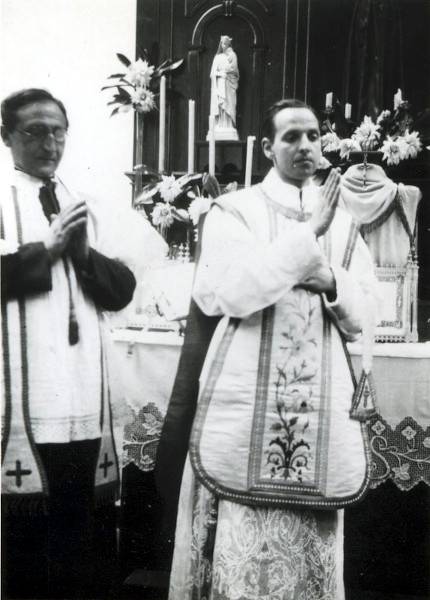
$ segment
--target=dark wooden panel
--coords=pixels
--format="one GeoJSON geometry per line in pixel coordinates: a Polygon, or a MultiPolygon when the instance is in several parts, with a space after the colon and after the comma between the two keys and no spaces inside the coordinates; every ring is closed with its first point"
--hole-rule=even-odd
{"type": "MultiPolygon", "coordinates": [[[[343,102],[352,102],[353,119],[358,120],[372,107],[391,108],[394,91],[400,86],[416,112],[424,109],[430,97],[430,57],[428,31],[430,3],[425,0],[242,0],[236,1],[208,0],[138,0],[137,43],[138,52],[146,47],[155,63],[165,58],[186,58],[186,63],[180,71],[169,77],[168,142],[167,169],[180,171],[186,168],[185,142],[187,135],[188,98],[196,99],[197,140],[204,140],[207,129],[210,91],[209,70],[221,33],[233,37],[233,46],[238,56],[240,75],[237,110],[238,130],[242,141],[250,134],[260,137],[263,111],[273,102],[282,97],[298,97],[306,100],[319,111],[323,111],[326,92],[331,91],[343,102]],[[360,62],[359,51],[360,35],[364,36],[368,54],[377,48],[381,50],[377,57],[360,62]],[[365,14],[366,5],[373,16],[362,32],[356,24],[358,16],[365,14]],[[370,88],[361,91],[359,102],[358,79],[370,88]],[[360,63],[364,69],[364,76],[359,68],[360,63]],[[360,105],[363,113],[357,114],[360,105]]],[[[157,112],[145,117],[145,161],[152,166],[157,165],[157,112]]],[[[268,166],[256,144],[255,170],[261,176],[268,166]]]]}
{"type": "MultiPolygon", "coordinates": [[[[243,0],[239,2],[218,2],[211,0],[138,0],[138,49],[149,48],[153,62],[159,62],[166,58],[185,58],[186,62],[181,70],[168,79],[167,135],[168,149],[166,156],[166,170],[185,171],[187,161],[186,150],[188,98],[196,99],[196,141],[204,141],[207,133],[210,98],[210,69],[221,35],[226,34],[233,38],[233,46],[238,56],[240,75],[237,109],[237,126],[241,141],[246,139],[247,135],[260,136],[262,116],[265,108],[274,101],[282,97],[285,81],[283,57],[285,53],[284,37],[287,1],[275,2],[268,0],[243,0]]],[[[145,116],[145,137],[144,162],[156,168],[158,147],[157,132],[157,113],[145,116]]],[[[266,169],[267,165],[262,166],[259,147],[255,146],[255,167],[258,171],[266,169]]]]}

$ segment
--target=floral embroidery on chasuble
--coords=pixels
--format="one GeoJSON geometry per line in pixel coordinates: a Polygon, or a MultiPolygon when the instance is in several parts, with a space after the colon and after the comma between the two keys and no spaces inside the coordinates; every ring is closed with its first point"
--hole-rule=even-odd
{"type": "MultiPolygon", "coordinates": [[[[360,424],[350,419],[349,413],[354,386],[342,339],[326,314],[321,296],[294,287],[275,304],[244,319],[224,318],[218,327],[211,344],[212,362],[201,384],[201,393],[190,445],[190,457],[195,473],[203,484],[222,498],[242,503],[278,506],[295,504],[312,507],[335,508],[354,500],[362,494],[367,484],[365,446],[360,424]]],[[[341,265],[347,245],[349,229],[340,218],[333,236],[330,230],[323,241],[325,252],[332,264],[341,265]]],[[[268,208],[269,220],[276,225],[285,218],[268,208]]]]}

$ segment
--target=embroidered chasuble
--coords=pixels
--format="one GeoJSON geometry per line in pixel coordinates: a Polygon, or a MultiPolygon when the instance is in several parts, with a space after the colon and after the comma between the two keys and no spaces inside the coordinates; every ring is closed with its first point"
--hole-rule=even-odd
{"type": "Polygon", "coordinates": [[[205,220],[201,253],[192,296],[204,314],[222,317],[212,338],[200,378],[200,393],[191,438],[189,459],[184,470],[179,506],[169,600],[189,600],[206,597],[213,600],[242,599],[293,600],[343,598],[342,567],[343,511],[279,507],[283,491],[296,492],[306,507],[306,498],[318,497],[320,489],[330,496],[333,470],[342,472],[341,487],[356,478],[365,480],[364,454],[354,452],[363,442],[360,423],[349,418],[353,385],[341,338],[355,340],[363,327],[363,316],[374,293],[375,282],[370,255],[360,236],[350,241],[351,219],[345,211],[338,209],[328,234],[317,241],[306,221],[319,198],[317,187],[309,183],[301,191],[283,182],[273,169],[260,185],[221,197],[205,220]],[[328,258],[336,279],[337,299],[333,302],[297,287],[328,258]],[[342,456],[358,456],[343,469],[342,456]],[[345,251],[351,243],[348,271],[344,265],[345,251]]]}
{"type": "MultiPolygon", "coordinates": [[[[49,493],[38,454],[36,444],[69,442],[102,438],[95,483],[97,496],[115,496],[118,482],[118,464],[112,429],[103,322],[93,301],[84,293],[71,260],[65,256],[50,266],[51,281],[44,281],[45,291],[2,300],[3,382],[5,393],[3,412],[2,492],[10,498],[38,498],[49,493]]],[[[47,216],[77,200],[60,181],[56,181],[56,194],[42,204],[39,197],[42,182],[22,172],[15,172],[11,187],[2,194],[1,204],[2,230],[2,256],[16,252],[19,248],[38,251],[49,227],[47,216]]],[[[91,217],[88,222],[88,235],[91,247],[97,247],[94,222],[91,217]]]]}

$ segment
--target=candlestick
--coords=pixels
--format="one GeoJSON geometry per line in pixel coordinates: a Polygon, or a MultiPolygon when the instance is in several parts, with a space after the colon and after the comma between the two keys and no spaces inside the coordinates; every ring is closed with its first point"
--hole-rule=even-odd
{"type": "Polygon", "coordinates": [[[254,142],[256,138],[255,136],[248,136],[247,139],[246,165],[245,174],[245,187],[249,187],[251,184],[252,172],[253,152],[253,148],[254,142]]]}
{"type": "Polygon", "coordinates": [[[398,110],[397,109],[402,102],[402,92],[400,88],[399,87],[395,95],[394,96],[394,110],[398,110]]]}
{"type": "Polygon", "coordinates": [[[209,174],[215,176],[215,130],[214,132],[215,126],[215,118],[212,114],[209,117],[209,174]]]}
{"type": "Polygon", "coordinates": [[[349,120],[350,118],[351,120],[352,109],[352,105],[349,103],[345,103],[345,111],[344,116],[345,114],[345,119],[349,120]]]}
{"type": "Polygon", "coordinates": [[[159,155],[158,168],[159,172],[164,172],[165,168],[165,132],[166,110],[166,78],[163,74],[160,79],[160,96],[159,119],[159,155]]]}
{"type": "Polygon", "coordinates": [[[187,170],[189,174],[194,173],[194,155],[195,133],[195,100],[189,100],[188,107],[189,110],[188,115],[188,168],[187,170]]]}
{"type": "Polygon", "coordinates": [[[333,98],[333,93],[331,92],[326,94],[325,107],[328,108],[332,108],[333,98]]]}

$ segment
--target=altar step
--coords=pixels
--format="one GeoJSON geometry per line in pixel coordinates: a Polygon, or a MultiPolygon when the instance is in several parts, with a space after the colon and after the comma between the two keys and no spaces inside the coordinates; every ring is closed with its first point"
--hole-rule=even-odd
{"type": "Polygon", "coordinates": [[[143,569],[135,569],[123,582],[121,593],[121,599],[126,600],[167,600],[169,580],[169,573],[165,571],[154,571],[143,569]]]}

